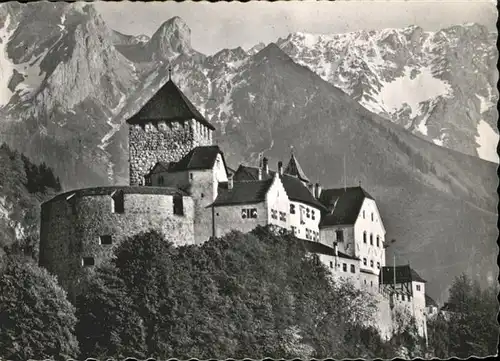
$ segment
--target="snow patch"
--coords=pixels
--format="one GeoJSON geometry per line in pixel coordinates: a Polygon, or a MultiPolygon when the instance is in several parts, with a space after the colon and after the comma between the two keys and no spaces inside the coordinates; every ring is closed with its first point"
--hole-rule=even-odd
{"type": "MultiPolygon", "coordinates": [[[[479,98],[480,102],[480,114],[484,113],[485,112],[495,105],[495,103],[491,102],[490,99],[489,99],[478,94],[476,94],[476,97],[479,98]]],[[[491,89],[490,92],[491,94],[491,89]]]]}
{"type": "Polygon", "coordinates": [[[477,130],[478,136],[475,137],[476,143],[478,144],[477,151],[479,157],[486,160],[496,163],[499,163],[499,157],[496,150],[498,143],[499,139],[499,135],[495,131],[488,123],[481,119],[477,126],[477,130]]]}
{"type": "Polygon", "coordinates": [[[10,14],[8,14],[3,27],[0,31],[0,40],[1,38],[0,47],[0,107],[6,105],[10,100],[13,94],[13,92],[7,87],[10,81],[15,67],[14,65],[10,60],[7,53],[7,45],[10,38],[14,30],[9,31],[8,29],[10,24],[10,14]]]}
{"type": "Polygon", "coordinates": [[[412,69],[407,67],[405,70],[405,75],[390,82],[385,82],[381,81],[382,85],[380,93],[376,96],[381,104],[390,111],[401,109],[404,103],[408,104],[412,110],[411,116],[414,118],[419,107],[419,103],[424,102],[439,96],[449,96],[452,90],[449,84],[442,80],[433,77],[430,67],[419,68],[420,72],[411,80],[412,69]]]}

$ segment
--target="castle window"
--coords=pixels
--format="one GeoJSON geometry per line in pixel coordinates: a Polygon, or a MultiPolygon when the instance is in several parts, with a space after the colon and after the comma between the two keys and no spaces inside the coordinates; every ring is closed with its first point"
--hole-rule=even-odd
{"type": "Polygon", "coordinates": [[[295,226],[291,226],[292,235],[293,233],[295,235],[297,230],[295,226]]]}
{"type": "Polygon", "coordinates": [[[158,185],[163,185],[164,183],[164,177],[160,175],[158,178],[158,185]]]}
{"type": "Polygon", "coordinates": [[[370,245],[373,245],[373,234],[370,234],[370,245]]]}
{"type": "Polygon", "coordinates": [[[194,179],[194,177],[193,173],[189,173],[189,179],[192,180],[194,179]]]}
{"type": "Polygon", "coordinates": [[[347,272],[347,264],[345,263],[343,263],[343,272],[347,272]]]}
{"type": "Polygon", "coordinates": [[[403,293],[401,296],[401,300],[404,301],[405,301],[405,296],[403,293]]]}
{"type": "Polygon", "coordinates": [[[306,217],[309,218],[310,218],[310,210],[308,207],[306,210],[306,217]]]}
{"type": "Polygon", "coordinates": [[[350,268],[351,273],[355,273],[355,265],[351,265],[350,268]]]}
{"type": "Polygon", "coordinates": [[[310,240],[311,238],[311,231],[310,229],[306,229],[306,239],[310,240]]]}
{"type": "Polygon", "coordinates": [[[370,281],[370,286],[373,287],[373,281],[370,281]]]}
{"type": "Polygon", "coordinates": [[[271,211],[271,218],[276,220],[278,218],[277,214],[277,210],[273,209],[271,211]]]}
{"type": "Polygon", "coordinates": [[[367,259],[365,258],[363,258],[363,263],[366,267],[367,263],[367,259]]]}
{"type": "Polygon", "coordinates": [[[344,234],[343,230],[336,230],[336,238],[337,242],[343,242],[344,240],[344,234]]]}
{"type": "Polygon", "coordinates": [[[123,191],[116,191],[111,194],[112,199],[112,213],[124,213],[124,195],[123,191]]]}
{"type": "Polygon", "coordinates": [[[112,236],[110,235],[102,235],[104,236],[100,236],[99,240],[101,245],[111,245],[112,243],[112,236]]]}
{"type": "Polygon", "coordinates": [[[367,243],[367,236],[366,232],[367,231],[363,232],[363,243],[367,243]]]}
{"type": "Polygon", "coordinates": [[[378,235],[376,238],[376,246],[379,247],[380,247],[380,239],[378,235]]]}
{"type": "Polygon", "coordinates": [[[363,210],[363,219],[365,219],[365,210],[363,210]]]}
{"type": "Polygon", "coordinates": [[[419,291],[421,290],[420,285],[416,285],[416,290],[419,291]]]}
{"type": "Polygon", "coordinates": [[[181,195],[175,195],[173,198],[173,211],[174,215],[184,215],[183,198],[181,195]]]}
{"type": "Polygon", "coordinates": [[[380,269],[380,262],[377,262],[377,268],[380,269]]]}
{"type": "Polygon", "coordinates": [[[285,212],[281,212],[280,210],[279,214],[280,212],[280,221],[286,222],[286,214],[285,212]]]}
{"type": "Polygon", "coordinates": [[[290,204],[290,212],[291,214],[295,214],[295,206],[294,204],[290,204]]]}
{"type": "Polygon", "coordinates": [[[86,266],[86,267],[90,266],[94,266],[95,265],[95,261],[93,257],[83,257],[82,260],[82,266],[86,266]]]}
{"type": "Polygon", "coordinates": [[[373,260],[370,260],[370,267],[372,267],[373,269],[374,264],[373,260]]]}
{"type": "Polygon", "coordinates": [[[330,261],[330,268],[333,268],[333,263],[334,262],[330,261]]]}
{"type": "Polygon", "coordinates": [[[311,216],[312,220],[315,220],[315,214],[314,210],[311,210],[311,216]]]}
{"type": "Polygon", "coordinates": [[[242,213],[241,215],[243,219],[257,218],[257,209],[255,208],[250,208],[252,209],[247,208],[246,209],[242,209],[242,213]]]}
{"type": "Polygon", "coordinates": [[[371,213],[371,220],[373,223],[374,219],[374,215],[375,214],[371,213]]]}

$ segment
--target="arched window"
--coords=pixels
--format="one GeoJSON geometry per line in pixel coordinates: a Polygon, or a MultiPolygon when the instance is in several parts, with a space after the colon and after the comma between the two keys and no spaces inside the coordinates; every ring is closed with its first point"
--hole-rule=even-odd
{"type": "Polygon", "coordinates": [[[370,245],[373,245],[373,234],[370,234],[370,245]]]}
{"type": "Polygon", "coordinates": [[[363,263],[366,267],[367,263],[367,259],[365,258],[363,258],[363,263]]]}
{"type": "Polygon", "coordinates": [[[367,236],[366,232],[367,231],[363,232],[363,243],[367,243],[367,236]]]}
{"type": "Polygon", "coordinates": [[[370,267],[374,268],[373,267],[374,265],[374,261],[372,260],[370,260],[370,267]]]}
{"type": "Polygon", "coordinates": [[[377,234],[376,241],[376,246],[379,247],[380,247],[380,239],[378,235],[377,234]]]}

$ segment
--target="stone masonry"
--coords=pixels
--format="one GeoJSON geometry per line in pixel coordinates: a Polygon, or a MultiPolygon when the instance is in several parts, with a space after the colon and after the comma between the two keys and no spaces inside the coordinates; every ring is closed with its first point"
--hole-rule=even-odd
{"type": "Polygon", "coordinates": [[[137,124],[129,126],[129,167],[130,186],[137,186],[144,185],[144,177],[157,162],[174,162],[178,161],[185,155],[194,148],[198,146],[203,146],[212,145],[212,130],[203,125],[196,120],[192,119],[187,121],[171,122],[157,121],[159,122],[149,122],[142,125],[137,124]]]}

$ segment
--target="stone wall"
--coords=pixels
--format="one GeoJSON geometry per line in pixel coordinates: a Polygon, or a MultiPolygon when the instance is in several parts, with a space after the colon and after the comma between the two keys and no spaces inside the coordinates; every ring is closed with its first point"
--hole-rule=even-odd
{"type": "Polygon", "coordinates": [[[93,257],[96,266],[106,259],[111,257],[114,249],[123,239],[144,231],[155,229],[163,233],[167,239],[178,245],[194,243],[194,231],[193,227],[194,205],[191,197],[183,196],[184,215],[173,215],[173,190],[169,188],[145,187],[105,187],[80,190],[59,195],[42,205],[40,244],[40,264],[58,277],[62,286],[73,295],[78,288],[78,281],[83,272],[91,271],[94,267],[82,265],[84,257],[93,257]],[[112,195],[118,188],[123,194],[123,213],[115,213],[112,195]],[[111,236],[111,244],[101,244],[100,236],[111,236]]]}
{"type": "Polygon", "coordinates": [[[220,237],[233,230],[237,230],[243,233],[249,232],[259,225],[264,226],[267,224],[267,220],[268,216],[265,201],[257,204],[239,205],[218,206],[214,208],[215,222],[216,236],[220,237]],[[253,208],[257,209],[257,218],[242,218],[242,209],[251,209],[253,208]]]}
{"type": "Polygon", "coordinates": [[[352,226],[334,226],[324,227],[320,229],[320,242],[333,248],[333,242],[337,239],[336,230],[342,230],[343,232],[344,242],[338,242],[338,251],[346,254],[351,256],[355,256],[355,250],[354,227],[352,226]]]}
{"type": "Polygon", "coordinates": [[[144,177],[158,161],[170,162],[179,160],[191,150],[198,146],[212,145],[212,138],[211,131],[193,119],[188,121],[174,122],[163,122],[147,123],[143,125],[130,125],[129,132],[129,169],[130,186],[143,185],[144,177]]]}

